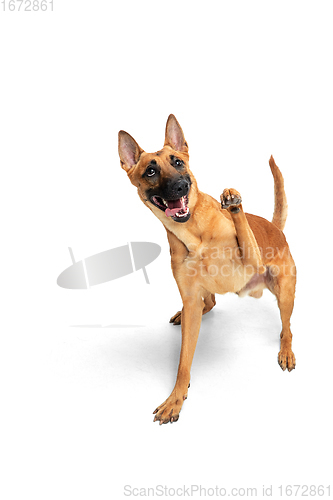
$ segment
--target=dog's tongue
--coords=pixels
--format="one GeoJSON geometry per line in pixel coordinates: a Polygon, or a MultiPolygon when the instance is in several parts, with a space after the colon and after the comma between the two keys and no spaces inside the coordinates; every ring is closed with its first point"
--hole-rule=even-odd
{"type": "Polygon", "coordinates": [[[175,200],[167,200],[168,206],[168,207],[165,211],[165,213],[167,217],[175,215],[177,213],[183,208],[182,199],[177,199],[175,200]]]}

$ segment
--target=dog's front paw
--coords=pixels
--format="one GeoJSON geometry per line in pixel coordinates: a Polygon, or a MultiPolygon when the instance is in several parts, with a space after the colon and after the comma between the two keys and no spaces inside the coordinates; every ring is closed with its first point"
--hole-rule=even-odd
{"type": "Polygon", "coordinates": [[[289,372],[293,370],[294,369],[296,365],[296,361],[295,356],[292,350],[290,348],[289,350],[285,349],[281,349],[281,350],[278,355],[278,363],[284,372],[287,368],[289,372]]]}
{"type": "Polygon", "coordinates": [[[222,209],[227,209],[231,212],[233,213],[237,213],[241,210],[240,209],[239,205],[243,202],[242,201],[240,194],[237,190],[231,188],[229,189],[225,189],[222,194],[220,198],[221,200],[221,205],[222,209]]]}
{"type": "Polygon", "coordinates": [[[187,393],[180,395],[177,390],[177,394],[174,392],[172,392],[168,399],[162,404],[158,408],[157,406],[156,410],[152,413],[155,414],[154,422],[159,420],[160,425],[165,424],[169,422],[176,422],[179,418],[179,414],[181,410],[184,400],[187,399],[187,393]]]}

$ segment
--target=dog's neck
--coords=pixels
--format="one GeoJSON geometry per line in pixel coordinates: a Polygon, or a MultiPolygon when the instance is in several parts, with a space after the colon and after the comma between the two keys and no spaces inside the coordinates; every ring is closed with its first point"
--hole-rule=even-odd
{"type": "MultiPolygon", "coordinates": [[[[191,217],[187,222],[183,223],[176,222],[171,218],[166,218],[164,214],[154,212],[168,230],[172,232],[187,248],[190,251],[196,251],[201,244],[212,240],[213,236],[211,228],[213,228],[215,233],[217,228],[216,225],[222,225],[224,218],[221,213],[220,204],[210,196],[198,190],[196,186],[191,194],[190,199],[190,207],[191,217]],[[217,218],[212,225],[210,220],[212,217],[217,218]]],[[[222,226],[219,230],[223,231],[222,226]]]]}

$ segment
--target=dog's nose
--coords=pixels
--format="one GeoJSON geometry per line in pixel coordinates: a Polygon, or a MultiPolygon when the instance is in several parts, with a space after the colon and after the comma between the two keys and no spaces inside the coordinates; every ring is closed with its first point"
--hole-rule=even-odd
{"type": "Polygon", "coordinates": [[[175,183],[173,187],[173,191],[178,198],[180,198],[188,194],[189,188],[189,183],[186,179],[182,178],[175,183]]]}

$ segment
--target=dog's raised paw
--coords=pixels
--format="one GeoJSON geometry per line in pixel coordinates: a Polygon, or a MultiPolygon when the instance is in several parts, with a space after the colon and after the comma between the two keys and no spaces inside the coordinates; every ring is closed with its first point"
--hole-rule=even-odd
{"type": "Polygon", "coordinates": [[[291,349],[289,350],[281,350],[278,355],[278,362],[282,370],[285,371],[287,368],[289,372],[295,369],[296,363],[295,355],[294,354],[292,350],[291,349]]]}
{"type": "Polygon", "coordinates": [[[228,209],[230,212],[235,213],[239,212],[240,209],[239,206],[242,202],[242,199],[240,193],[236,190],[232,188],[228,189],[224,189],[224,190],[220,197],[221,201],[221,208],[224,209],[228,209]]]}

